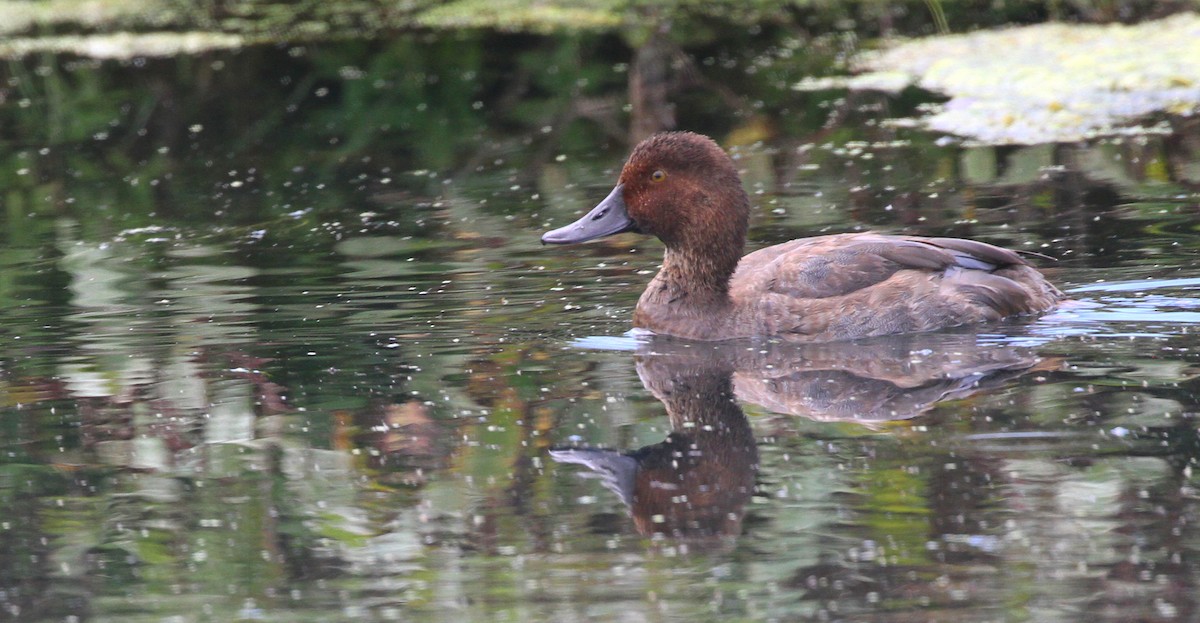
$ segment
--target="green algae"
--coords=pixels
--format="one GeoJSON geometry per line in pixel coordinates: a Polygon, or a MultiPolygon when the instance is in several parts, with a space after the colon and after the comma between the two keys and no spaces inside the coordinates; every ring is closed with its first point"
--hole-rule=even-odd
{"type": "Polygon", "coordinates": [[[1200,106],[1200,14],[1186,13],[1135,25],[1084,25],[1055,23],[901,42],[884,51],[858,58],[857,65],[868,72],[843,80],[810,80],[795,86],[802,91],[835,87],[896,92],[912,84],[951,98],[918,121],[927,129],[957,135],[985,144],[1028,144],[1077,141],[1106,135],[1155,132],[1154,126],[1137,125],[1155,115],[1194,115],[1200,106]]]}
{"type": "Polygon", "coordinates": [[[417,15],[415,21],[421,26],[444,29],[467,28],[487,28],[512,32],[549,32],[567,29],[608,30],[620,26],[623,20],[623,8],[626,3],[609,1],[593,2],[531,3],[518,0],[460,0],[434,7],[417,15]]]}
{"type": "MultiPolygon", "coordinates": [[[[897,15],[915,15],[917,23],[945,20],[939,0],[716,0],[701,3],[693,0],[551,0],[527,3],[520,0],[339,0],[244,0],[226,3],[194,3],[181,0],[0,0],[0,41],[7,39],[6,57],[36,51],[89,50],[92,42],[67,43],[57,37],[70,36],[87,37],[118,33],[183,33],[212,32],[248,37],[250,43],[384,37],[398,32],[420,30],[455,31],[468,29],[509,33],[612,33],[636,42],[668,22],[676,36],[708,42],[733,28],[757,28],[767,24],[788,24],[821,30],[889,28],[897,15]]],[[[1017,4],[1036,6],[1040,1],[1026,0],[1017,4]]]]}
{"type": "Polygon", "coordinates": [[[180,11],[184,6],[160,0],[42,0],[38,1],[0,0],[0,35],[10,35],[32,30],[70,26],[82,28],[101,28],[116,24],[128,27],[166,27],[181,23],[187,11],[180,11]]]}
{"type": "Polygon", "coordinates": [[[248,0],[232,3],[193,3],[177,0],[0,0],[0,57],[15,58],[37,52],[69,53],[100,58],[121,58],[183,54],[262,43],[380,37],[386,33],[420,27],[413,20],[418,10],[427,9],[431,2],[390,2],[386,0],[354,0],[335,2],[312,0],[285,2],[274,0],[248,0]]]}
{"type": "Polygon", "coordinates": [[[196,54],[211,50],[236,48],[246,44],[246,38],[240,35],[215,32],[181,32],[133,33],[121,33],[13,39],[9,41],[0,41],[0,57],[15,58],[36,52],[69,53],[99,59],[127,59],[150,56],[165,57],[180,54],[196,54]]]}

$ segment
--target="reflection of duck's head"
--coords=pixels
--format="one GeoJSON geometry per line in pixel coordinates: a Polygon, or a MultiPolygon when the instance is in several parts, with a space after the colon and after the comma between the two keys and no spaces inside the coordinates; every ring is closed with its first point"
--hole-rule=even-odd
{"type": "Polygon", "coordinates": [[[927,331],[1051,309],[1062,294],[1015,252],[972,240],[885,235],[870,233],[831,235],[790,241],[741,256],[746,237],[750,205],[733,161],[712,139],[690,132],[670,132],[653,135],[635,146],[614,189],[599,205],[574,223],[543,234],[542,242],[556,244],[578,243],[626,231],[636,231],[657,237],[667,247],[662,268],[638,301],[633,325],[663,334],[707,341],[776,334],[797,341],[829,341],[927,331]]]}
{"type": "Polygon", "coordinates": [[[757,449],[749,423],[731,395],[730,369],[705,365],[678,365],[678,359],[646,357],[638,361],[638,372],[647,388],[665,404],[673,430],[665,441],[627,453],[608,450],[578,448],[553,450],[550,454],[559,461],[586,465],[602,478],[605,486],[617,493],[629,508],[639,533],[690,540],[739,535],[745,506],[753,492],[757,467],[757,449]]]}

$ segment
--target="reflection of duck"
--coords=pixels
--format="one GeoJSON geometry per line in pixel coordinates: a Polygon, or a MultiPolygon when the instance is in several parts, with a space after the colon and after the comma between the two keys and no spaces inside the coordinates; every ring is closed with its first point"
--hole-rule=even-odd
{"type": "MultiPolygon", "coordinates": [[[[740,400],[759,405],[771,411],[826,421],[882,422],[916,417],[940,401],[963,398],[989,387],[996,387],[1033,369],[1054,369],[1059,361],[1042,359],[1030,350],[1000,343],[981,342],[973,331],[889,335],[860,341],[806,344],[784,343],[757,343],[752,347],[732,341],[700,346],[733,361],[733,391],[740,400]]],[[[654,349],[673,352],[692,350],[692,345],[682,341],[658,340],[654,349]]]]}
{"type": "Polygon", "coordinates": [[[899,335],[849,343],[804,344],[732,341],[706,344],[658,337],[640,345],[636,368],[645,387],[666,406],[672,430],[666,441],[630,452],[582,448],[552,450],[550,455],[558,461],[585,465],[603,478],[604,484],[628,504],[638,532],[692,539],[739,534],[745,505],[754,487],[758,456],[752,428],[734,397],[779,412],[823,420],[844,420],[868,423],[915,417],[942,400],[961,398],[1034,369],[1053,365],[1020,348],[980,342],[973,333],[899,335]]]}
{"type": "Polygon", "coordinates": [[[657,134],[637,145],[623,169],[617,186],[596,208],[574,223],[544,234],[543,243],[577,243],[625,231],[636,231],[656,236],[667,246],[662,268],[641,296],[634,314],[633,325],[663,334],[707,341],[776,334],[795,341],[820,342],[925,331],[1049,310],[1062,294],[1015,252],[971,240],[880,235],[871,233],[819,236],[771,246],[742,257],[750,207],[733,162],[710,138],[683,132],[657,134]]]}
{"type": "Polygon", "coordinates": [[[645,535],[660,534],[687,539],[739,535],[745,505],[753,491],[757,466],[757,446],[748,420],[733,398],[731,371],[720,359],[708,360],[650,356],[638,358],[637,369],[644,386],[665,404],[672,430],[665,441],[626,454],[610,450],[579,448],[552,450],[550,455],[560,462],[583,464],[603,476],[604,484],[629,505],[637,530],[645,535]]]}

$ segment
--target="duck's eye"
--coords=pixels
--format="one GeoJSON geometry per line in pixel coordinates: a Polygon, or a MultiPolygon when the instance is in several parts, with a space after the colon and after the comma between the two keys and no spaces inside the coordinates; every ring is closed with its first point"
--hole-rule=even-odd
{"type": "Polygon", "coordinates": [[[667,177],[666,172],[662,170],[655,170],[650,177],[651,181],[656,183],[664,181],[667,177]]]}

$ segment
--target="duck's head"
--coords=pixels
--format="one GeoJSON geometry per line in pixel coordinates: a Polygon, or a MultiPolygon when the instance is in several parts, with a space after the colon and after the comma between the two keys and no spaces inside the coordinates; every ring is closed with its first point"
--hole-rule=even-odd
{"type": "Polygon", "coordinates": [[[670,249],[713,249],[739,257],[748,225],[749,204],[732,159],[710,138],[690,132],[670,132],[653,135],[637,145],[623,168],[617,185],[603,201],[587,214],[572,224],[544,233],[542,243],[557,244],[578,243],[618,233],[630,231],[656,236],[670,249]]]}

